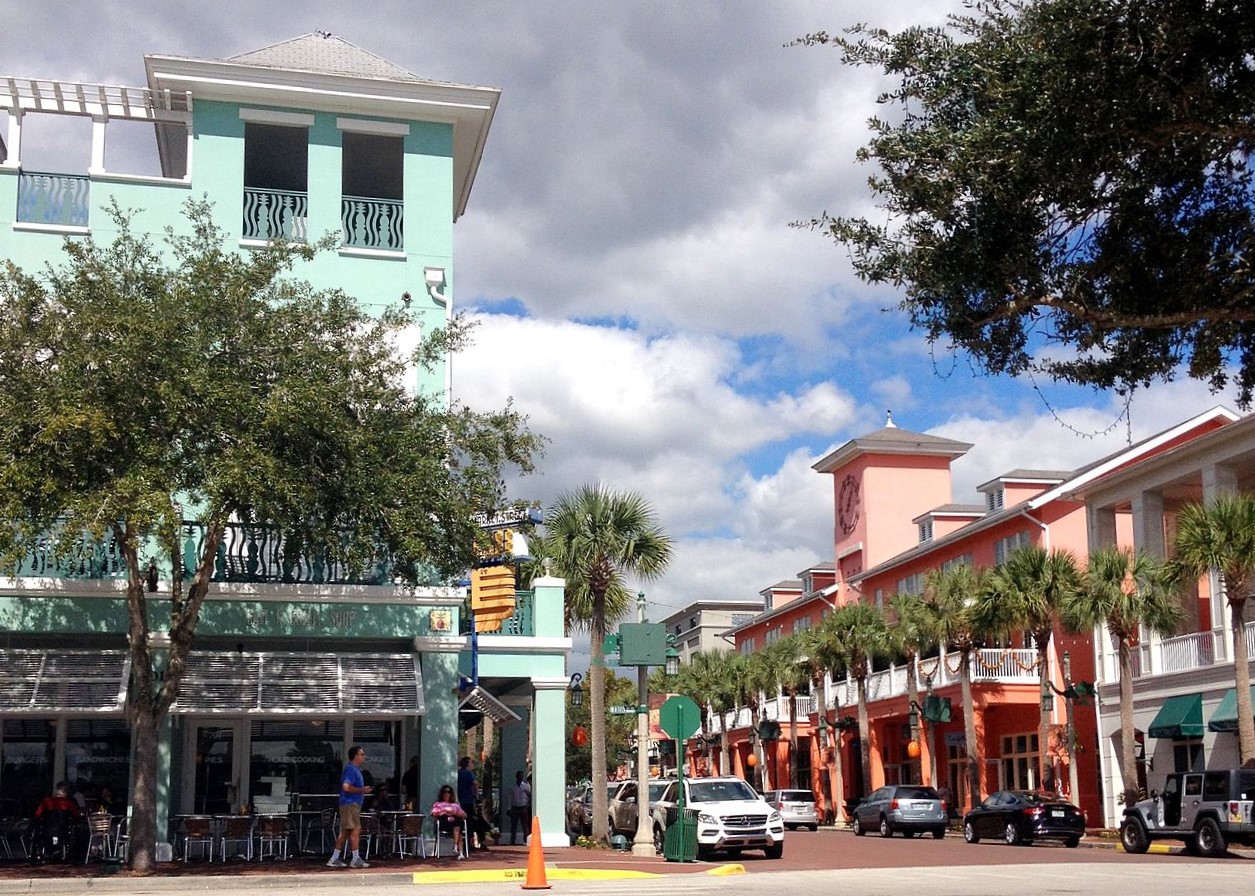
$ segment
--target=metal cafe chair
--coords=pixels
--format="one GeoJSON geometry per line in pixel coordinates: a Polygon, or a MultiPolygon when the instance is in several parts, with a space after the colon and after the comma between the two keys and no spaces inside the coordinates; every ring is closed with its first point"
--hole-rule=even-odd
{"type": "Polygon", "coordinates": [[[382,831],[378,816],[372,813],[363,813],[360,817],[361,828],[360,835],[360,848],[362,857],[366,859],[370,857],[373,848],[378,853],[382,831]]]}
{"type": "Polygon", "coordinates": [[[229,845],[237,849],[232,855],[241,856],[248,862],[253,858],[253,838],[255,817],[247,815],[224,816],[218,840],[221,861],[226,862],[229,845]]]}
{"type": "Polygon", "coordinates": [[[211,816],[184,816],[181,820],[181,844],[184,863],[188,861],[190,852],[193,846],[200,847],[208,860],[212,862],[215,843],[212,820],[211,816]]]}
{"type": "Polygon", "coordinates": [[[288,856],[289,834],[289,821],[287,817],[282,815],[265,815],[259,817],[257,823],[257,837],[258,859],[262,860],[273,857],[286,860],[288,856]]]}
{"type": "Polygon", "coordinates": [[[336,809],[330,808],[323,808],[305,830],[304,842],[300,845],[303,852],[310,852],[309,841],[317,835],[319,843],[319,854],[327,853],[328,840],[334,843],[336,836],[336,829],[338,821],[338,813],[336,809]]]}
{"type": "Polygon", "coordinates": [[[94,852],[102,860],[112,859],[113,849],[113,817],[106,813],[97,812],[88,814],[87,819],[89,837],[85,854],[84,865],[91,861],[94,852]]]}
{"type": "MultiPolygon", "coordinates": [[[[451,836],[444,833],[438,819],[433,818],[432,826],[434,831],[433,839],[434,843],[433,854],[434,858],[442,858],[445,852],[445,844],[447,843],[450,854],[457,855],[456,842],[451,836]]],[[[469,819],[462,818],[457,821],[462,830],[462,843],[461,854],[464,859],[469,855],[470,836],[469,819]]]]}
{"type": "Polygon", "coordinates": [[[396,852],[401,857],[414,856],[426,858],[426,849],[423,830],[424,815],[419,814],[410,814],[401,818],[396,840],[396,852]]]}

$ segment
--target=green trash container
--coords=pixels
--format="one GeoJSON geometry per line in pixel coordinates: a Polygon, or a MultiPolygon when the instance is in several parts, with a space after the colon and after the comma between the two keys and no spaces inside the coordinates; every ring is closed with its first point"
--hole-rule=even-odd
{"type": "Polygon", "coordinates": [[[665,861],[682,862],[696,862],[697,852],[697,811],[686,809],[674,823],[668,827],[664,834],[663,853],[665,861]]]}

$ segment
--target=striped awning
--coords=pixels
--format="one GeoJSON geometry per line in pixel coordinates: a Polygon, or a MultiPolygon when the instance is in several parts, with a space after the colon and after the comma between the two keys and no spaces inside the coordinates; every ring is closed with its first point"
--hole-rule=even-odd
{"type": "Polygon", "coordinates": [[[179,696],[169,711],[179,714],[203,714],[267,716],[294,714],[396,716],[420,715],[425,712],[420,660],[415,654],[375,654],[192,652],[181,683],[179,696]]]}
{"type": "Polygon", "coordinates": [[[16,650],[0,650],[0,715],[38,715],[61,714],[124,715],[130,668],[129,654],[123,650],[16,650]]]}

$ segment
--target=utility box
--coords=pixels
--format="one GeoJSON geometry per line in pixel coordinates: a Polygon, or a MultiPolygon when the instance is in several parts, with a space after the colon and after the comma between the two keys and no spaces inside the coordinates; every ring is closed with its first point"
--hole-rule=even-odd
{"type": "Polygon", "coordinates": [[[664,666],[666,662],[666,626],[661,623],[623,623],[619,625],[620,651],[619,666],[664,666]]]}

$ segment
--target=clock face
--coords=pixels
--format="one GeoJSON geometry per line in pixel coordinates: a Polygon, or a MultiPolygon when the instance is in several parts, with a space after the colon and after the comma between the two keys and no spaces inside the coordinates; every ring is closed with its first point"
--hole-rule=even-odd
{"type": "Polygon", "coordinates": [[[853,531],[859,519],[860,491],[859,481],[852,475],[847,475],[841,485],[838,496],[838,521],[843,532],[847,534],[853,531]]]}

